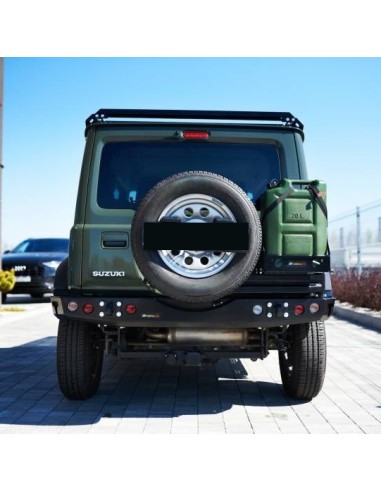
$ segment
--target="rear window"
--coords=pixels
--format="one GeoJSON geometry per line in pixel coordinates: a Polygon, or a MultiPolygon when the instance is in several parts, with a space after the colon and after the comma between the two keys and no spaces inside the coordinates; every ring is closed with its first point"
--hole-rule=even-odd
{"type": "Polygon", "coordinates": [[[130,142],[111,142],[106,144],[102,150],[97,195],[97,202],[100,207],[110,209],[136,209],[138,204],[155,184],[164,179],[180,172],[193,171],[206,171],[216,173],[226,177],[240,186],[254,202],[266,189],[268,183],[274,179],[280,180],[280,165],[278,151],[275,146],[264,144],[246,144],[186,141],[180,142],[130,142]]]}

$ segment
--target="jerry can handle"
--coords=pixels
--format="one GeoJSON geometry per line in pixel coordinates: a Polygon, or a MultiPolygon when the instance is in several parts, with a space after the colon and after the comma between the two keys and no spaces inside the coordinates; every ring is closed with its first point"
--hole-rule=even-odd
{"type": "Polygon", "coordinates": [[[289,179],[289,180],[292,184],[301,185],[306,185],[315,184],[319,181],[317,180],[312,180],[306,179],[302,180],[296,179],[289,179]]]}

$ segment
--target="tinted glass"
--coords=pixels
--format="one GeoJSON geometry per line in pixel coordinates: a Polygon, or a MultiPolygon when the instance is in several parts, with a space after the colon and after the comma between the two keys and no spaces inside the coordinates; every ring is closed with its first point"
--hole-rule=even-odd
{"type": "Polygon", "coordinates": [[[174,174],[187,171],[208,171],[222,175],[237,183],[248,195],[254,202],[266,189],[267,184],[274,179],[280,180],[280,167],[278,151],[275,146],[260,144],[242,144],[186,141],[178,142],[148,142],[114,142],[106,144],[103,149],[101,158],[97,197],[98,205],[103,208],[110,208],[121,209],[125,208],[134,209],[152,187],[161,180],[174,174]]]}
{"type": "Polygon", "coordinates": [[[68,252],[69,248],[69,239],[31,239],[22,242],[12,250],[12,253],[17,253],[48,252],[68,252]]]}

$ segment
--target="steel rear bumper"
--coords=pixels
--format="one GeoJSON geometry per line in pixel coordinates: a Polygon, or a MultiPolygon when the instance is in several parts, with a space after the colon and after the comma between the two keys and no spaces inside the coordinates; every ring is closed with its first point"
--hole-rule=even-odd
{"type": "Polygon", "coordinates": [[[54,314],[57,318],[78,320],[105,325],[125,327],[161,327],[240,328],[273,327],[304,323],[326,319],[332,314],[335,300],[334,298],[289,299],[285,298],[273,299],[238,298],[232,299],[210,308],[197,310],[193,308],[188,310],[170,305],[163,298],[131,297],[83,297],[66,295],[64,296],[53,296],[51,300],[54,314]],[[296,305],[303,306],[304,314],[295,314],[294,310],[296,305]],[[310,312],[311,304],[317,304],[320,308],[315,314],[310,312]],[[86,313],[83,308],[91,304],[93,309],[92,313],[86,313]],[[69,303],[72,309],[77,305],[77,309],[71,312],[68,308],[69,303]]]}

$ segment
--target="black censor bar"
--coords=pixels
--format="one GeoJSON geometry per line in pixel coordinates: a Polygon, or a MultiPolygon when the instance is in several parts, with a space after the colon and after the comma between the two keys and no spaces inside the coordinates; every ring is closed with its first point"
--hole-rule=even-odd
{"type": "Polygon", "coordinates": [[[154,223],[144,223],[143,234],[144,250],[175,250],[212,251],[247,251],[249,247],[248,223],[192,223],[170,222],[156,222],[154,223]]]}

